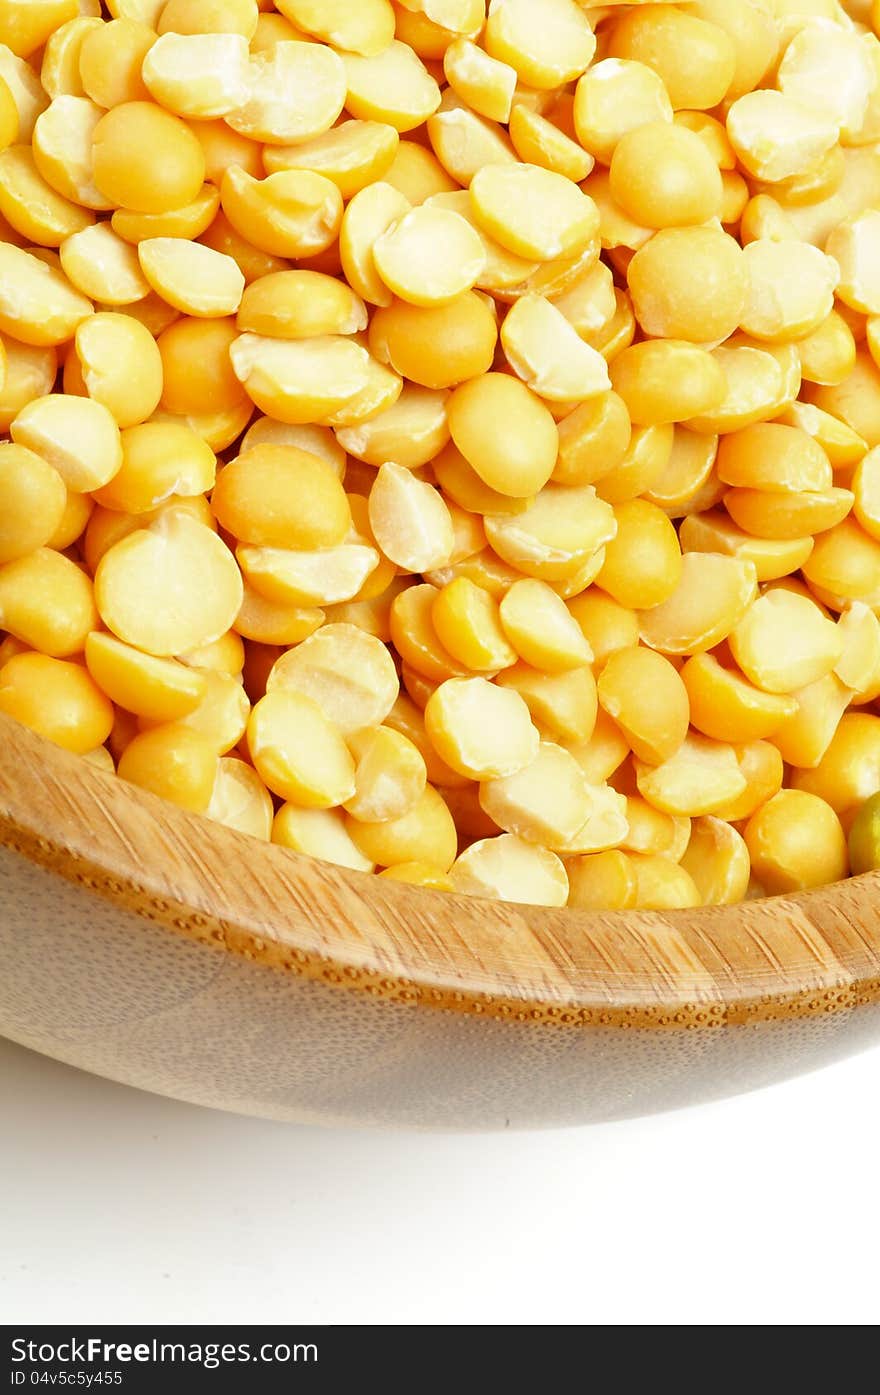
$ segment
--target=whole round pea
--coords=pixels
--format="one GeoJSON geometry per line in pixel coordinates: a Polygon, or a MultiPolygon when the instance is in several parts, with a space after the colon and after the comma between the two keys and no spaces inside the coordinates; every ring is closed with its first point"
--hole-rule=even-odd
{"type": "Polygon", "coordinates": [[[727,391],[727,380],[719,364],[707,350],[686,340],[664,339],[646,340],[625,349],[617,355],[611,367],[611,379],[614,389],[623,400],[633,424],[637,426],[661,426],[683,421],[720,408],[727,391]]]}
{"type": "Polygon", "coordinates": [[[475,471],[486,484],[507,496],[524,497],[536,494],[548,481],[555,467],[558,451],[558,431],[553,416],[541,400],[520,380],[503,373],[487,373],[458,387],[448,402],[448,419],[453,441],[475,471]]]}
{"type": "Polygon", "coordinates": [[[880,868],[880,791],[864,801],[851,826],[848,838],[851,873],[855,875],[880,868]]]}
{"type": "Polygon", "coordinates": [[[160,334],[157,343],[162,362],[163,379],[162,406],[171,413],[183,416],[209,414],[242,405],[247,399],[247,395],[236,377],[230,360],[229,349],[238,336],[234,318],[205,320],[192,317],[181,317],[160,334]]]}
{"type": "Polygon", "coordinates": [[[255,32],[259,10],[255,0],[176,0],[170,0],[160,11],[157,27],[158,33],[194,34],[220,32],[239,33],[250,40],[255,32]]]}
{"type": "Polygon", "coordinates": [[[636,499],[619,504],[614,510],[617,528],[615,537],[605,545],[605,559],[596,583],[620,605],[635,610],[649,609],[659,605],[671,596],[679,584],[683,567],[681,548],[674,526],[662,509],[644,499],[636,499]]]}
{"type": "Polygon", "coordinates": [[[402,862],[429,861],[445,874],[455,859],[457,848],[457,830],[451,814],[441,794],[429,783],[415,804],[400,817],[376,822],[362,821],[346,815],[346,827],[354,843],[367,858],[381,866],[393,866],[402,862]]]}
{"type": "Polygon", "coordinates": [[[0,496],[4,500],[0,514],[0,564],[28,554],[50,542],[64,515],[67,497],[66,488],[57,470],[40,456],[22,446],[8,442],[0,444],[0,496]]]}
{"type": "Polygon", "coordinates": [[[118,773],[120,778],[160,796],[192,812],[205,812],[210,801],[219,765],[219,758],[210,741],[199,732],[180,723],[166,723],[138,734],[128,745],[119,760],[118,773]]]}
{"type": "Polygon", "coordinates": [[[387,307],[380,307],[372,318],[369,334],[370,349],[377,358],[388,363],[402,376],[412,382],[431,389],[448,388],[487,371],[492,365],[497,339],[497,327],[495,317],[484,301],[474,291],[467,291],[448,305],[424,307],[397,300],[387,307]]]}
{"type": "Polygon", "coordinates": [[[812,793],[825,801],[841,816],[858,807],[880,788],[880,717],[858,709],[843,714],[832,739],[818,765],[811,769],[793,770],[790,782],[797,788],[812,793]]]}
{"type": "Polygon", "coordinates": [[[764,7],[749,0],[694,0],[688,12],[695,17],[709,22],[721,28],[732,42],[736,56],[736,66],[733,79],[727,91],[727,99],[731,100],[758,87],[770,67],[778,58],[779,40],[777,22],[771,6],[764,7]]]}
{"type": "Polygon", "coordinates": [[[842,879],[847,875],[848,863],[847,844],[839,818],[829,804],[819,797],[800,790],[784,789],[767,801],[749,820],[744,835],[750,856],[753,874],[771,895],[803,890],[842,879]]]}
{"type": "Polygon", "coordinates": [[[241,542],[268,547],[303,549],[335,545],[342,542],[351,524],[351,513],[342,485],[330,465],[319,457],[295,447],[264,444],[252,448],[227,465],[218,475],[212,498],[212,509],[219,523],[241,542]]]}
{"type": "Polygon", "coordinates": [[[37,652],[23,652],[8,660],[0,674],[0,710],[63,748],[82,754],[101,746],[110,734],[114,718],[113,706],[80,663],[59,659],[37,652]]]}
{"type": "Polygon", "coordinates": [[[94,181],[99,191],[116,205],[142,213],[163,213],[181,207],[195,199],[201,189],[205,175],[205,159],[201,144],[185,122],[151,102],[135,101],[121,104],[106,113],[97,124],[93,135],[94,181]]]}
{"type": "Polygon", "coordinates": [[[617,144],[610,166],[610,188],[615,201],[637,223],[650,229],[705,223],[720,212],[722,195],[721,172],[701,137],[685,127],[658,120],[628,131],[617,144]]]}
{"type": "Polygon", "coordinates": [[[635,756],[640,760],[656,766],[671,758],[683,743],[688,732],[689,718],[688,694],[680,675],[666,657],[643,646],[638,645],[618,651],[609,658],[598,680],[598,697],[603,708],[622,730],[635,756]]]}
{"type": "Polygon", "coordinates": [[[720,341],[729,337],[737,328],[745,306],[747,287],[747,269],[744,255],[736,240],[716,227],[670,228],[661,230],[635,254],[628,268],[628,285],[636,318],[647,334],[657,337],[689,340],[701,344],[720,341]]]}
{"type": "Polygon", "coordinates": [[[133,9],[128,13],[123,12],[86,35],[81,49],[79,66],[82,85],[87,96],[100,106],[109,109],[126,102],[149,98],[149,94],[141,75],[142,63],[156,38],[156,32],[133,9]]]}
{"type": "Polygon", "coordinates": [[[614,58],[640,61],[654,69],[663,80],[674,108],[710,110],[722,101],[733,81],[737,65],[737,54],[729,36],[717,25],[692,16],[678,6],[664,4],[653,6],[636,6],[612,24],[608,39],[608,54],[614,58]]]}

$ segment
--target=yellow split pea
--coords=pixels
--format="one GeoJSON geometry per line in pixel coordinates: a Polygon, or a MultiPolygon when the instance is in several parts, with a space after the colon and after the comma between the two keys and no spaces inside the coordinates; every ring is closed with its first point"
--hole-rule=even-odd
{"type": "Polygon", "coordinates": [[[880,201],[879,6],[816,0],[717,0],[597,5],[565,0],[112,0],[105,20],[94,0],[14,0],[0,18],[0,449],[0,709],[135,786],[279,848],[421,887],[584,910],[677,910],[797,889],[846,874],[850,827],[853,872],[874,864],[880,725],[880,201]]]}

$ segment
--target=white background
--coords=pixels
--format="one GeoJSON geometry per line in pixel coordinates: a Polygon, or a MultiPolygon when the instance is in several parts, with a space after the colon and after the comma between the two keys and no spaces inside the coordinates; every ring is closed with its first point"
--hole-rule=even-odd
{"type": "Polygon", "coordinates": [[[0,1322],[246,1322],[670,1324],[873,1324],[880,1320],[880,1049],[797,1081],[727,1102],[626,1123],[556,1132],[455,1135],[322,1130],[240,1118],[169,1101],[97,1079],[0,1041],[0,1322]]]}

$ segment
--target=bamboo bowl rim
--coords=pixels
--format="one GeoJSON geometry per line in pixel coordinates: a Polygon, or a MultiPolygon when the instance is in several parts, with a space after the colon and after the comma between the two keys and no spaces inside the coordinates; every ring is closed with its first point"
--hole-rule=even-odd
{"type": "Polygon", "coordinates": [[[325,863],[249,837],[175,807],[90,765],[0,714],[0,844],[155,925],[264,965],[378,999],[505,1020],[570,1027],[703,1028],[829,1014],[880,1001],[880,871],[801,894],[696,910],[606,913],[547,909],[430,891],[325,863]]]}

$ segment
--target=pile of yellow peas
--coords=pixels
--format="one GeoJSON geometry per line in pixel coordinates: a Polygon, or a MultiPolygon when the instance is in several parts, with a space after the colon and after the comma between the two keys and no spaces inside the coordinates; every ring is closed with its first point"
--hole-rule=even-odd
{"type": "Polygon", "coordinates": [[[584,909],[679,908],[803,890],[880,862],[880,0],[708,0],[591,4],[582,0],[70,0],[1,0],[0,38],[0,711],[122,778],[234,829],[351,868],[446,891],[584,909]]]}

